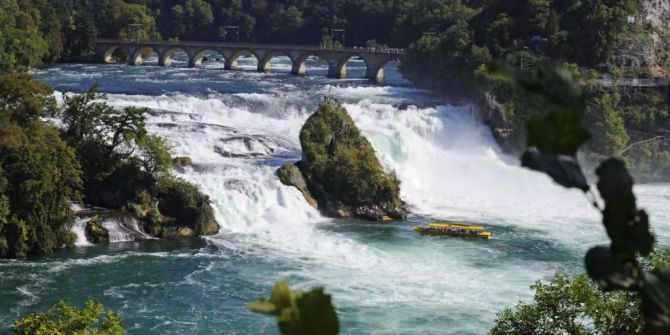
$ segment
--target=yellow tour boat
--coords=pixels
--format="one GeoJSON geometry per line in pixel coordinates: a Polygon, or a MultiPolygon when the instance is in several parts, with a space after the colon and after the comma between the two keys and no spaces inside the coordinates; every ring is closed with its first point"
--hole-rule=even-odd
{"type": "Polygon", "coordinates": [[[493,234],[492,232],[484,231],[485,227],[480,226],[452,223],[430,223],[425,226],[415,226],[411,229],[422,234],[435,235],[445,235],[459,237],[465,237],[487,239],[487,240],[492,238],[493,234]]]}

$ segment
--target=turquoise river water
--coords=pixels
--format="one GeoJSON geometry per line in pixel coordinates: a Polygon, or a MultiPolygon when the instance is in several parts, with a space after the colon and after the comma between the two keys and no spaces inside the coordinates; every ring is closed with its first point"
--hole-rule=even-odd
{"type": "MultiPolygon", "coordinates": [[[[274,320],[246,311],[245,302],[266,296],[276,280],[287,280],[298,290],[322,285],[333,295],[344,334],[485,334],[492,326],[497,310],[531,298],[530,284],[559,272],[582,273],[582,258],[588,247],[608,241],[596,213],[582,193],[558,187],[543,175],[520,168],[516,158],[501,153],[486,127],[476,120],[469,106],[453,106],[430,91],[416,89],[399,75],[393,63],[386,68],[387,84],[376,86],[362,79],[364,68],[362,61],[349,62],[349,80],[326,79],[327,65],[309,60],[306,77],[291,77],[288,61],[276,58],[271,74],[254,73],[254,60],[242,59],[244,71],[225,72],[220,63],[212,62],[199,69],[186,68],[183,60],[173,67],[112,65],[61,65],[36,71],[36,77],[55,87],[57,96],[84,91],[96,82],[114,106],[147,106],[153,110],[148,117],[149,131],[166,137],[177,155],[193,157],[194,166],[178,175],[197,184],[211,197],[222,229],[219,235],[194,240],[174,242],[154,240],[142,241],[120,234],[115,243],[95,247],[82,240],[75,249],[25,261],[0,261],[0,333],[11,333],[11,320],[36,310],[44,310],[63,297],[79,304],[92,297],[121,312],[130,334],[278,334],[274,320]],[[298,191],[280,184],[273,173],[282,162],[300,159],[299,129],[324,95],[340,99],[366,136],[371,140],[384,166],[396,171],[402,182],[402,195],[414,212],[405,223],[379,224],[324,218],[304,201],[298,191]],[[483,224],[496,234],[489,242],[422,236],[409,229],[428,220],[454,220],[483,224]]],[[[652,222],[662,244],[670,243],[670,185],[643,185],[636,189],[640,204],[651,212],[652,222]]]]}

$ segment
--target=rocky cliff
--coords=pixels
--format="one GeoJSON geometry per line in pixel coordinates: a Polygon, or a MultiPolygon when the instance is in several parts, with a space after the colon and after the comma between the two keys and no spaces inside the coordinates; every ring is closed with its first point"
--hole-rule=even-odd
{"type": "Polygon", "coordinates": [[[641,17],[645,26],[647,26],[653,43],[653,51],[650,55],[648,61],[650,68],[651,75],[655,77],[666,77],[670,76],[668,69],[670,66],[670,0],[640,0],[641,17]]]}
{"type": "Polygon", "coordinates": [[[405,217],[406,211],[399,195],[400,183],[393,173],[386,173],[378,160],[371,144],[360,132],[343,106],[335,100],[325,99],[320,104],[317,111],[307,120],[300,133],[300,137],[303,159],[296,164],[286,163],[278,170],[277,174],[283,183],[298,188],[309,203],[321,210],[324,215],[332,217],[354,217],[379,221],[391,219],[401,219],[405,217]]]}

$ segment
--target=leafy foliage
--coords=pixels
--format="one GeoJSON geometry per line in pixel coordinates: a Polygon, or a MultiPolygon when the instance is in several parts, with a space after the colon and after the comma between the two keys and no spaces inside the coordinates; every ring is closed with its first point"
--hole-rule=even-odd
{"type": "Polygon", "coordinates": [[[61,113],[64,126],[63,137],[76,150],[84,171],[85,201],[102,206],[115,208],[135,199],[138,193],[156,182],[153,174],[169,169],[170,162],[163,157],[166,153],[160,150],[168,150],[159,146],[165,143],[153,137],[146,144],[147,134],[145,126],[146,120],[145,113],[149,110],[145,108],[127,107],[123,109],[117,109],[105,103],[106,95],[97,92],[97,87],[94,87],[84,94],[69,96],[64,99],[65,105],[61,113]],[[140,154],[138,158],[134,155],[139,148],[140,154]],[[169,165],[161,166],[164,162],[169,165]]]}
{"type": "Polygon", "coordinates": [[[533,334],[585,334],[598,335],[621,334],[642,334],[644,322],[639,313],[639,300],[634,294],[626,292],[605,293],[587,276],[581,275],[571,278],[564,274],[557,274],[549,283],[538,282],[530,287],[535,291],[534,301],[530,303],[519,303],[514,310],[508,308],[498,313],[496,323],[491,331],[491,335],[533,334]],[[593,320],[593,323],[585,323],[581,320],[593,320]]]}
{"type": "Polygon", "coordinates": [[[179,178],[170,177],[165,178],[160,181],[156,195],[159,201],[159,209],[162,214],[175,218],[179,224],[191,227],[197,234],[201,235],[212,234],[218,232],[218,226],[215,219],[213,210],[210,204],[210,199],[200,191],[198,187],[179,178]]]}
{"type": "Polygon", "coordinates": [[[146,192],[152,200],[160,196],[167,204],[162,206],[165,213],[201,234],[217,233],[218,229],[208,198],[194,186],[171,176],[172,163],[171,150],[163,138],[147,134],[145,113],[148,109],[129,107],[117,109],[105,104],[106,95],[97,93],[96,86],[84,94],[65,97],[62,110],[56,106],[52,89],[24,74],[0,75],[0,257],[24,257],[31,254],[50,253],[55,249],[74,244],[75,236],[70,230],[72,223],[70,203],[84,201],[90,204],[111,208],[120,209],[146,192]],[[61,131],[41,120],[42,116],[61,116],[63,123],[61,131]]]}
{"type": "MultiPolygon", "coordinates": [[[[194,185],[171,175],[173,161],[170,147],[162,137],[147,134],[145,114],[149,109],[130,107],[117,109],[105,103],[106,96],[97,92],[97,87],[93,87],[87,93],[66,97],[63,112],[64,136],[77,151],[85,172],[85,201],[100,206],[112,208],[121,208],[140,199],[145,199],[144,203],[152,203],[157,200],[159,213],[151,217],[167,216],[177,221],[170,224],[188,226],[200,235],[217,233],[218,228],[209,199],[194,185]]],[[[154,232],[160,232],[160,227],[153,225],[154,232]]],[[[149,220],[154,224],[161,220],[149,220]]]]}
{"type": "Polygon", "coordinates": [[[0,164],[2,172],[0,197],[0,257],[12,256],[19,257],[37,253],[48,253],[61,246],[74,244],[74,236],[70,231],[69,202],[79,200],[82,183],[80,166],[73,150],[61,139],[57,130],[38,119],[46,111],[54,113],[55,104],[49,88],[25,75],[12,75],[0,76],[0,87],[5,88],[0,95],[0,164]]]}
{"type": "Polygon", "coordinates": [[[339,330],[339,323],[335,309],[331,301],[331,296],[324,293],[323,288],[315,288],[307,292],[293,291],[289,288],[288,284],[284,282],[278,282],[273,289],[269,300],[251,302],[247,304],[248,309],[254,312],[276,316],[279,328],[282,335],[309,335],[313,334],[334,335],[338,334],[339,330]]]}
{"type": "Polygon", "coordinates": [[[0,44],[0,72],[5,72],[15,70],[23,70],[38,64],[48,51],[47,43],[41,35],[38,28],[38,24],[30,14],[20,8],[16,0],[0,0],[0,44]]]}
{"type": "MultiPolygon", "coordinates": [[[[588,251],[585,257],[585,266],[588,274],[604,291],[623,291],[633,293],[640,299],[640,312],[645,321],[645,333],[660,334],[670,332],[670,286],[666,280],[670,277],[670,268],[663,266],[649,272],[645,271],[638,261],[638,257],[647,256],[652,252],[654,244],[654,236],[650,228],[649,219],[644,211],[637,208],[633,188],[633,181],[622,160],[611,158],[602,163],[596,171],[598,178],[597,188],[605,206],[602,210],[604,224],[612,245],[594,247],[588,251]]],[[[548,132],[541,140],[532,142],[529,136],[529,149],[522,160],[525,165],[548,174],[561,185],[568,187],[579,187],[574,178],[570,180],[567,176],[581,174],[581,169],[577,163],[568,166],[569,173],[557,174],[556,169],[565,169],[565,165],[559,166],[561,156],[569,153],[553,150],[562,146],[563,140],[554,133],[548,132]],[[528,156],[541,157],[544,164],[527,164],[528,156]],[[531,147],[536,143],[542,143],[540,150],[531,147]]],[[[574,324],[575,315],[571,313],[567,323],[559,327],[569,333],[587,333],[589,329],[574,324]]],[[[562,119],[552,118],[551,112],[542,122],[560,130],[562,119]]],[[[547,85],[534,85],[526,92],[543,95],[546,99],[549,94],[544,94],[547,85]]],[[[574,108],[575,103],[560,103],[555,107],[559,110],[568,111],[574,108]]],[[[518,321],[510,312],[505,312],[502,318],[518,321]]],[[[528,74],[539,81],[546,80],[534,73],[528,74]]],[[[512,80],[517,81],[525,76],[511,75],[512,80]]],[[[567,136],[571,138],[572,129],[564,128],[567,136]]],[[[578,141],[573,144],[578,146],[584,143],[578,141]]],[[[516,315],[526,320],[528,316],[516,315]]],[[[554,318],[564,316],[557,313],[554,318]]],[[[579,116],[578,111],[574,111],[574,115],[579,116]]],[[[577,148],[571,153],[573,158],[577,148]]],[[[590,189],[586,187],[582,190],[586,192],[590,189]]],[[[568,302],[568,306],[575,305],[568,302]]]]}
{"type": "Polygon", "coordinates": [[[14,326],[14,335],[54,334],[106,335],[123,335],[127,334],[119,314],[113,311],[104,309],[101,303],[91,300],[86,302],[85,307],[81,309],[75,307],[68,301],[60,301],[45,313],[35,313],[15,321],[14,326]]]}
{"type": "Polygon", "coordinates": [[[593,134],[593,141],[588,144],[591,150],[608,155],[618,155],[625,147],[629,140],[624,123],[624,119],[621,112],[617,110],[617,106],[620,100],[620,96],[616,91],[613,95],[608,94],[592,99],[593,104],[585,116],[585,120],[587,124],[591,125],[590,128],[593,134]]]}
{"type": "Polygon", "coordinates": [[[0,122],[13,122],[21,125],[25,125],[39,117],[56,114],[57,107],[52,88],[38,81],[33,79],[30,75],[17,73],[12,73],[0,76],[0,122]]]}
{"type": "MultiPolygon", "coordinates": [[[[155,180],[159,180],[169,175],[173,165],[173,159],[171,153],[171,148],[164,138],[156,135],[148,135],[143,140],[140,146],[140,158],[144,171],[148,172],[155,180]]],[[[182,158],[178,163],[185,163],[189,161],[182,158]]]]}
{"type": "Polygon", "coordinates": [[[9,200],[12,216],[10,223],[4,231],[10,246],[10,255],[22,257],[30,253],[48,253],[64,245],[72,245],[74,241],[70,231],[69,202],[78,200],[81,187],[81,172],[74,151],[61,140],[58,131],[40,121],[34,121],[25,128],[7,123],[0,132],[0,163],[5,171],[8,182],[6,194],[9,200]]]}

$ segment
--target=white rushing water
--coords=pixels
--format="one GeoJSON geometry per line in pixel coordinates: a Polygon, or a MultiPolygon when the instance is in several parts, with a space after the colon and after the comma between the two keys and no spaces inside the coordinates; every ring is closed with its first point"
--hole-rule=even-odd
{"type": "Polygon", "coordinates": [[[90,220],[90,218],[86,218],[76,217],[72,230],[76,235],[77,239],[75,245],[79,247],[84,246],[88,246],[92,245],[87,239],[85,231],[86,225],[90,220]]]}
{"type": "Polygon", "coordinates": [[[113,217],[104,219],[102,225],[109,233],[109,243],[134,241],[139,240],[153,239],[153,237],[144,232],[139,222],[136,218],[125,216],[121,216],[117,217],[113,217]]]}
{"type": "MultiPolygon", "coordinates": [[[[371,245],[356,238],[319,229],[319,222],[329,222],[307,204],[297,190],[281,185],[275,176],[276,165],[264,164],[273,154],[299,151],[298,132],[309,113],[291,108],[275,109],[280,103],[274,96],[257,94],[242,97],[253,102],[231,107],[215,94],[205,98],[179,95],[152,97],[112,95],[111,102],[118,105],[141,105],[168,112],[156,113],[150,120],[150,130],[167,137],[178,155],[192,156],[195,166],[182,176],[198,184],[212,198],[223,229],[221,235],[210,239],[221,248],[255,254],[298,265],[298,269],[278,274],[278,278],[292,276],[304,277],[303,286],[324,285],[334,292],[336,301],[345,306],[364,309],[391,304],[402,306],[417,314],[437,309],[463,317],[481,312],[487,321],[501,307],[528,295],[528,283],[554,273],[553,265],[534,261],[518,262],[511,260],[500,266],[486,261],[504,257],[504,252],[491,247],[477,247],[453,252],[456,257],[445,257],[443,250],[413,245],[371,245]],[[260,100],[264,102],[263,108],[244,107],[260,100]],[[263,157],[248,156],[252,150],[263,157]]],[[[486,128],[475,121],[468,107],[441,106],[436,108],[409,107],[403,111],[387,103],[364,100],[346,104],[348,111],[375,147],[385,166],[396,171],[402,181],[402,197],[420,214],[432,217],[490,223],[496,226],[531,229],[531,234],[545,236],[550,242],[578,252],[585,251],[585,243],[606,240],[596,217],[582,194],[561,189],[544,176],[518,168],[511,158],[501,154],[486,128]]],[[[381,332],[402,328],[402,318],[388,317],[381,332]]],[[[482,325],[461,323],[462,331],[478,333],[482,325]]],[[[373,95],[384,88],[371,88],[369,94],[373,95]]]]}
{"type": "MultiPolygon", "coordinates": [[[[516,158],[502,154],[490,134],[490,130],[475,119],[470,107],[431,103],[425,91],[404,87],[323,84],[312,76],[293,80],[266,74],[222,72],[211,75],[191,69],[165,69],[157,79],[150,70],[121,68],[124,76],[110,75],[109,81],[122,88],[108,96],[112,106],[144,106],[152,109],[148,122],[149,131],[164,136],[174,148],[174,155],[191,157],[194,164],[179,175],[197,184],[209,195],[222,228],[219,235],[207,238],[226,258],[261,259],[274,266],[270,278],[255,276],[268,270],[251,266],[238,268],[241,283],[227,283],[231,276],[216,277],[224,286],[243,287],[254,279],[269,287],[274,280],[287,279],[299,288],[323,286],[332,293],[347,333],[412,334],[484,334],[491,326],[496,312],[530,296],[529,285],[536,280],[550,278],[556,271],[581,272],[581,258],[590,246],[608,242],[598,216],[580,191],[566,190],[554,184],[547,176],[520,168],[516,158]],[[299,130],[316,105],[316,98],[326,95],[341,99],[354,120],[373,145],[385,167],[396,172],[402,183],[402,196],[415,213],[410,219],[415,225],[430,220],[459,220],[484,224],[497,234],[488,242],[447,239],[423,238],[411,232],[409,223],[390,225],[349,224],[325,218],[308,205],[297,190],[280,184],[274,173],[283,160],[300,160],[299,130]],[[171,92],[148,93],[129,84],[130,78],[144,84],[170,87],[171,92]],[[306,90],[298,80],[315,83],[306,90]]],[[[666,205],[670,192],[666,185],[637,187],[641,205],[649,209],[659,238],[665,245],[670,239],[666,224],[670,223],[670,212],[666,205]]],[[[104,222],[115,242],[144,238],[137,222],[104,222]]],[[[214,262],[189,275],[185,282],[199,284],[196,274],[218,271],[214,262]]],[[[86,73],[80,69],[73,74],[77,79],[103,76],[95,68],[86,73]]],[[[234,326],[224,332],[237,332],[234,326]]],[[[67,75],[58,72],[58,80],[67,75]]]]}

